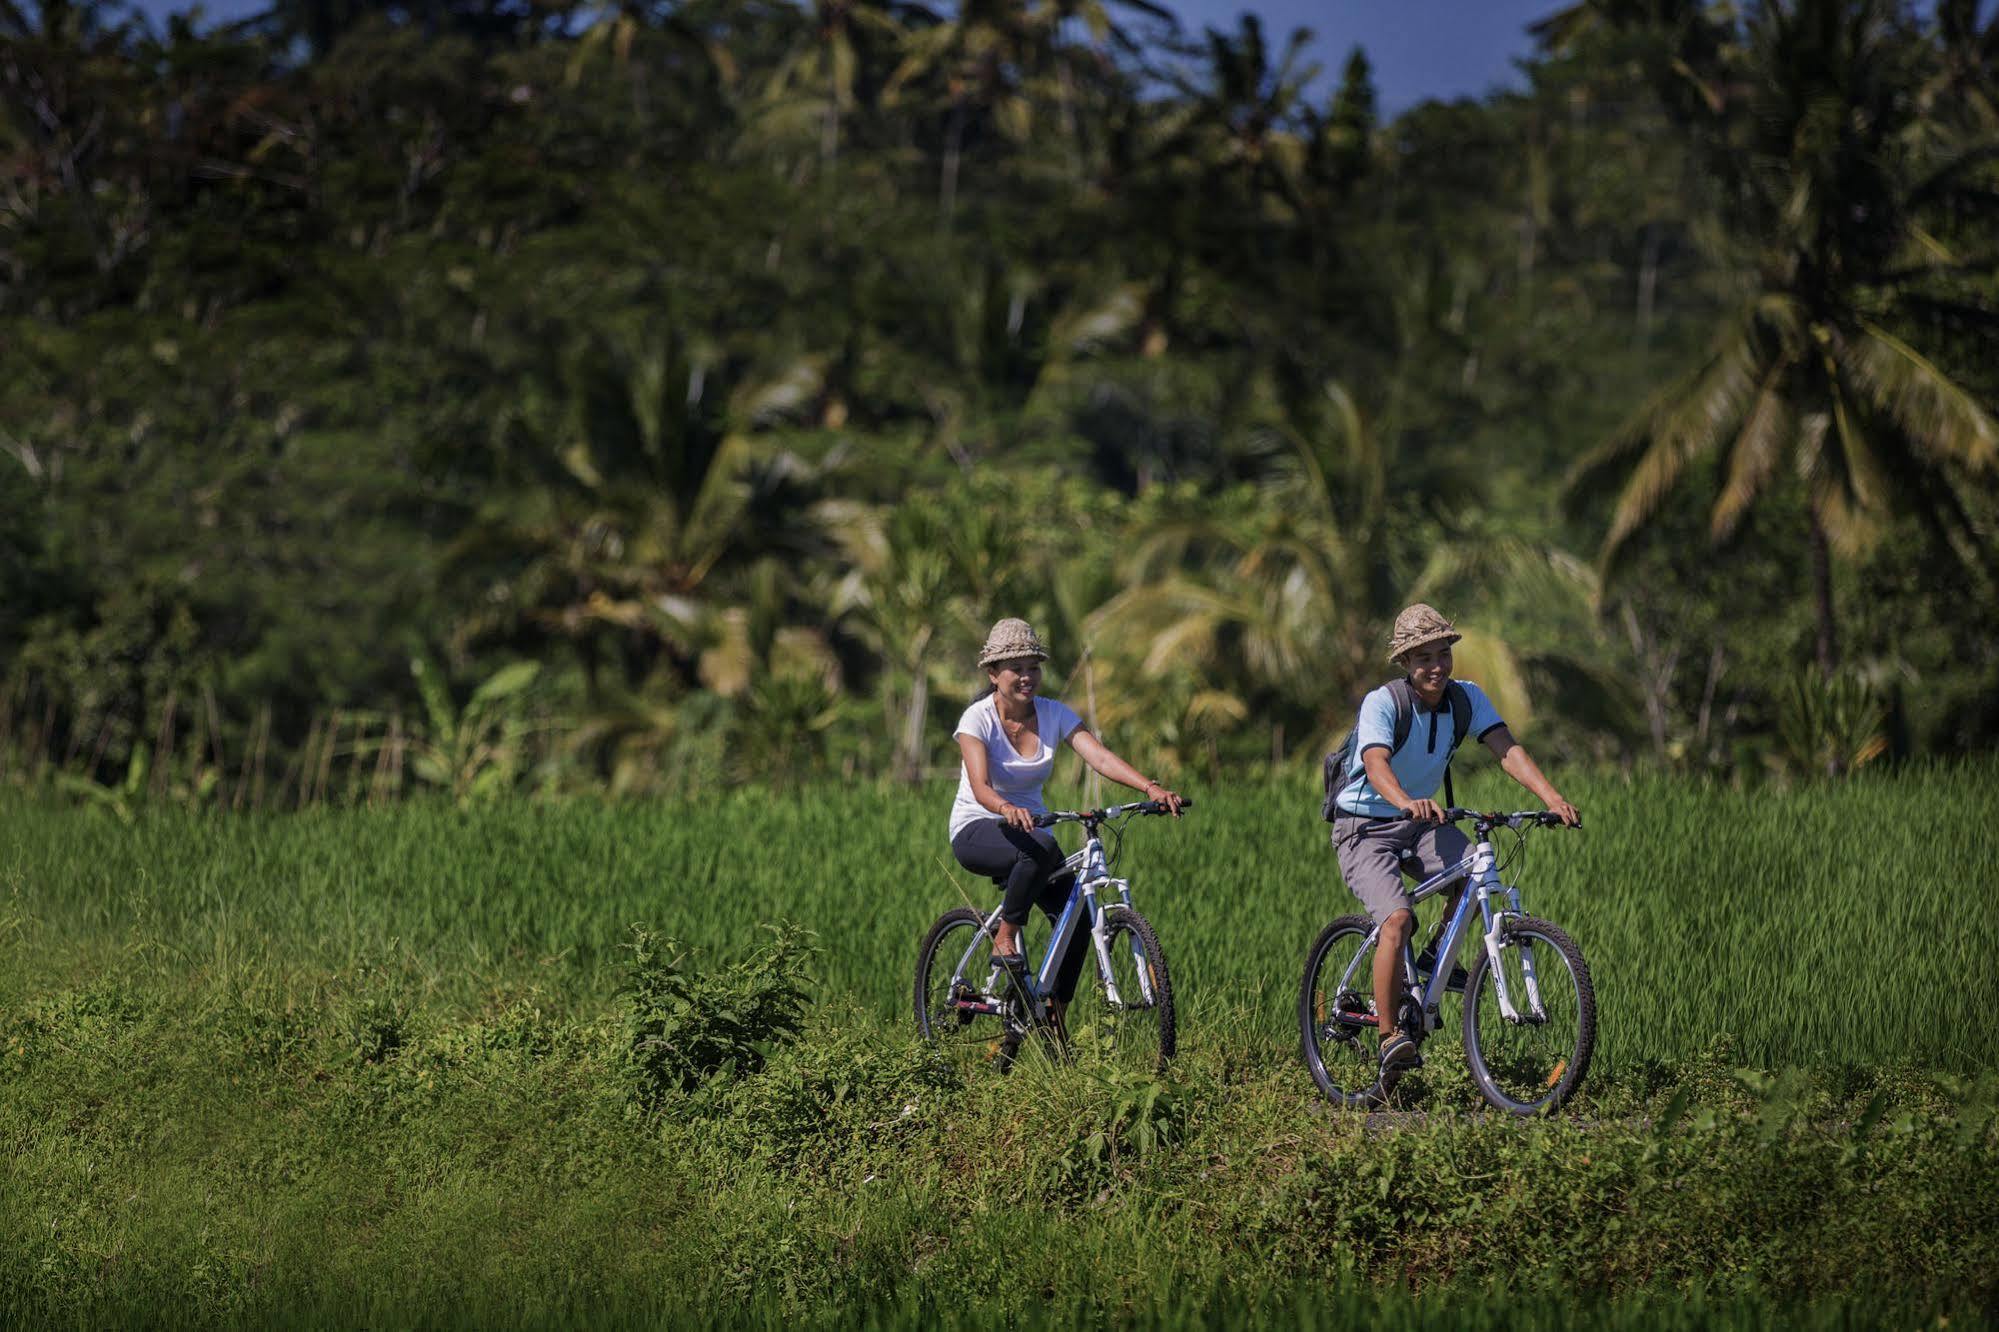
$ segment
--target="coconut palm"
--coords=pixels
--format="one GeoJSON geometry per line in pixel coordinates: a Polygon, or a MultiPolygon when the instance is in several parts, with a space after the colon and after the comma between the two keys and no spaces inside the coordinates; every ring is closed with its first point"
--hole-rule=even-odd
{"type": "Polygon", "coordinates": [[[889,71],[888,62],[905,43],[907,30],[920,30],[937,24],[937,16],[924,6],[904,0],[813,0],[807,19],[798,26],[796,41],[769,75],[757,113],[765,133],[781,133],[795,125],[816,127],[822,165],[829,167],[838,156],[843,122],[867,99],[877,95],[889,71]]]}
{"type": "Polygon", "coordinates": [[[1919,48],[1884,4],[1809,0],[1760,8],[1751,28],[1751,99],[1716,158],[1733,173],[1729,224],[1755,257],[1748,291],[1697,365],[1645,404],[1570,474],[1571,493],[1587,496],[1608,483],[1620,484],[1599,557],[1606,573],[1673,494],[1712,461],[1721,484],[1710,513],[1711,536],[1722,542],[1790,476],[1802,486],[1820,667],[1830,672],[1837,661],[1831,558],[1866,551],[1888,516],[1911,512],[1937,530],[1966,561],[1991,572],[1991,556],[1966,511],[1965,491],[1999,467],[1999,426],[1977,396],[1921,350],[1915,336],[1927,325],[1993,320],[1989,306],[1953,285],[1973,255],[1927,223],[1932,212],[1990,210],[1973,177],[1980,156],[1963,144],[1935,144],[1907,94],[1919,48]]]}
{"type": "Polygon", "coordinates": [[[1988,134],[1999,130],[1999,11],[1980,25],[1978,0],[1943,0],[1935,7],[1941,58],[1939,67],[1921,89],[1924,108],[1960,128],[1988,134]]]}
{"type": "MultiPolygon", "coordinates": [[[[883,91],[887,102],[913,95],[931,105],[945,117],[938,203],[947,223],[954,211],[966,144],[988,128],[1007,141],[1023,143],[1032,135],[1038,109],[1053,106],[1059,111],[1072,173],[1082,165],[1076,110],[1089,88],[1115,79],[1112,50],[1135,51],[1138,45],[1104,0],[1057,0],[1036,5],[1017,0],[963,0],[948,19],[909,34],[901,62],[883,91]],[[1079,44],[1070,34],[1077,25],[1089,32],[1091,41],[1079,44]]],[[[1147,0],[1115,0],[1121,8],[1170,24],[1171,13],[1147,0]]]]}
{"type": "Polygon", "coordinates": [[[813,470],[772,431],[815,399],[821,369],[812,358],[774,359],[755,370],[740,366],[732,386],[723,365],[682,332],[657,322],[627,325],[608,318],[590,327],[530,329],[530,347],[494,414],[490,446],[507,470],[450,552],[451,564],[478,572],[488,584],[482,606],[458,627],[462,640],[499,636],[552,638],[575,646],[594,703],[607,650],[622,660],[626,688],[637,688],[665,652],[689,684],[697,677],[702,654],[731,636],[719,615],[729,599],[713,582],[731,559],[754,545],[765,554],[800,553],[814,541],[810,525],[797,520],[813,470]],[[711,393],[722,406],[704,412],[700,400],[711,393]],[[543,351],[549,339],[568,342],[552,355],[543,351]]]}
{"type": "MultiPolygon", "coordinates": [[[[1091,618],[1092,640],[1107,646],[1114,704],[1107,723],[1130,721],[1152,696],[1137,683],[1202,682],[1184,701],[1200,715],[1159,719],[1159,724],[1200,731],[1234,711],[1293,720],[1285,752],[1322,753],[1350,724],[1358,697],[1388,669],[1381,659],[1383,628],[1406,602],[1457,588],[1530,578],[1579,608],[1588,604],[1596,585],[1579,561],[1531,541],[1475,534],[1430,545],[1414,582],[1396,572],[1399,554],[1390,541],[1389,458],[1351,393],[1332,383],[1313,402],[1292,404],[1261,430],[1263,479],[1218,501],[1205,496],[1164,503],[1151,515],[1128,563],[1128,585],[1091,618]]],[[[1462,627],[1461,668],[1484,683],[1505,715],[1522,719],[1531,712],[1529,665],[1508,637],[1474,620],[1462,627]]]]}
{"type": "Polygon", "coordinates": [[[894,772],[905,781],[921,777],[931,691],[966,681],[966,664],[959,654],[1003,608],[1024,608],[1034,560],[1002,497],[962,492],[933,497],[910,497],[887,507],[858,504],[828,505],[821,515],[842,546],[848,570],[831,597],[834,614],[852,624],[883,666],[884,709],[896,736],[894,772]]]}

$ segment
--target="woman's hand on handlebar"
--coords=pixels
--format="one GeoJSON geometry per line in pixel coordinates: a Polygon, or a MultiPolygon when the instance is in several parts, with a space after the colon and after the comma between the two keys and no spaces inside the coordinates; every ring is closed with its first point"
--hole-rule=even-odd
{"type": "Polygon", "coordinates": [[[1024,832],[1032,832],[1037,826],[1037,819],[1033,812],[1009,802],[1002,802],[998,813],[1003,822],[1024,832]]]}
{"type": "Polygon", "coordinates": [[[1142,789],[1147,799],[1164,806],[1174,817],[1179,818],[1183,800],[1181,796],[1158,782],[1150,782],[1142,789]]]}
{"type": "Polygon", "coordinates": [[[1445,822],[1445,811],[1433,799],[1415,799],[1403,807],[1404,815],[1412,821],[1441,823],[1445,822]]]}

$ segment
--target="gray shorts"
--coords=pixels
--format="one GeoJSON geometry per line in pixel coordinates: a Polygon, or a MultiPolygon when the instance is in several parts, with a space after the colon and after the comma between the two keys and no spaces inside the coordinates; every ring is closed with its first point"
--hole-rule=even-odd
{"type": "Polygon", "coordinates": [[[1334,822],[1332,836],[1344,881],[1378,926],[1396,911],[1414,906],[1403,879],[1402,862],[1405,858],[1416,860],[1421,878],[1427,878],[1460,861],[1469,846],[1469,838],[1454,825],[1404,820],[1382,821],[1341,812],[1334,822]]]}

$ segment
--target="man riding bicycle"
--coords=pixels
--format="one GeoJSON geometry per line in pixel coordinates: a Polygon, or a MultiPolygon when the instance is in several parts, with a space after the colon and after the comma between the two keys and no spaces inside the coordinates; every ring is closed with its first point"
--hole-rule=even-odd
{"type": "MultiPolygon", "coordinates": [[[[1454,681],[1452,647],[1461,637],[1447,619],[1428,604],[1417,603],[1400,612],[1392,629],[1389,656],[1406,678],[1373,690],[1361,704],[1342,784],[1334,796],[1334,841],[1343,878],[1379,928],[1373,966],[1382,1071],[1387,1076],[1421,1062],[1413,1035],[1399,1028],[1403,995],[1400,957],[1414,925],[1413,902],[1402,878],[1404,861],[1414,861],[1421,876],[1435,875],[1461,859],[1470,843],[1434,800],[1457,744],[1474,735],[1496,755],[1505,771],[1571,827],[1580,817],[1516,741],[1484,692],[1471,681],[1454,681]]],[[[1465,886],[1461,884],[1444,910],[1448,918],[1465,886]]],[[[1454,972],[1449,988],[1463,990],[1463,974],[1454,972]]]]}

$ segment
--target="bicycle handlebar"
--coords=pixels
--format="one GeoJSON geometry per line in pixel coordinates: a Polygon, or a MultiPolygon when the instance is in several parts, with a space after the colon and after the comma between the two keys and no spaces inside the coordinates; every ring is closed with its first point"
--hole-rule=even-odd
{"type": "MultiPolygon", "coordinates": [[[[1163,815],[1173,812],[1161,801],[1142,801],[1124,805],[1084,811],[1053,811],[1035,816],[1034,826],[1042,828],[1065,822],[1095,823],[1128,814],[1151,815],[1163,815]]],[[[1182,811],[1193,808],[1194,800],[1183,797],[1179,803],[1182,811]]]]}
{"type": "MultiPolygon", "coordinates": [[[[1524,826],[1563,826],[1560,816],[1546,810],[1507,812],[1474,810],[1457,806],[1443,809],[1443,822],[1453,823],[1469,820],[1493,826],[1506,826],[1516,828],[1524,826]]],[[[1409,821],[1412,817],[1404,811],[1391,816],[1382,816],[1376,821],[1383,822],[1409,821]]],[[[1582,827],[1581,816],[1578,811],[1577,829],[1582,827]]]]}

